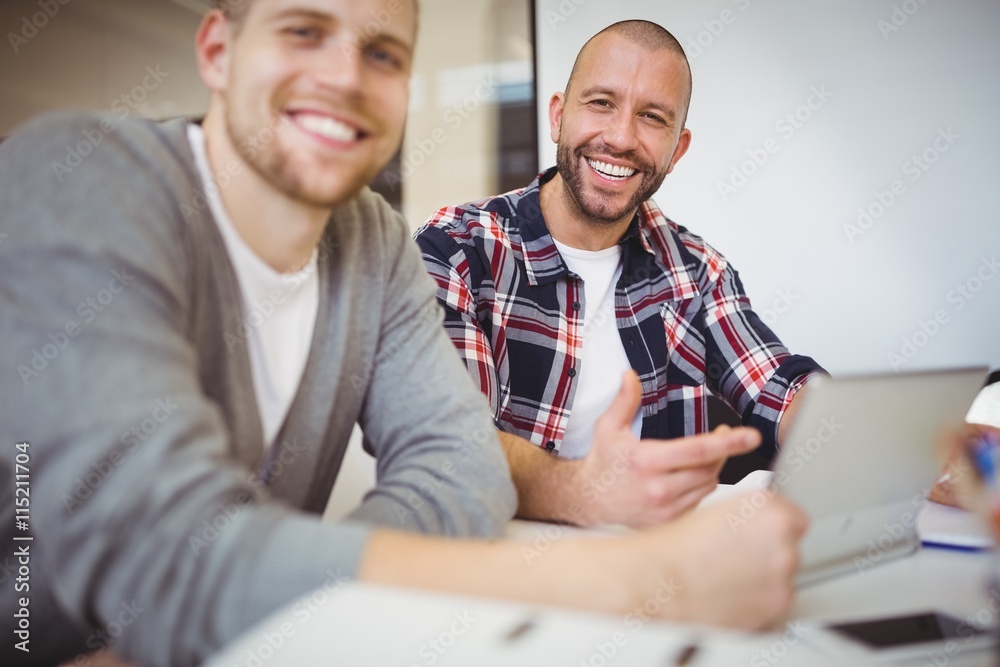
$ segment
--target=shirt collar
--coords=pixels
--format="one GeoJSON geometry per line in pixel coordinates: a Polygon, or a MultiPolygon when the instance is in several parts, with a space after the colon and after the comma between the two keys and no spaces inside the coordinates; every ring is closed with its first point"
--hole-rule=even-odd
{"type": "MultiPolygon", "coordinates": [[[[557,168],[552,167],[542,172],[523,190],[516,206],[522,253],[529,281],[533,285],[543,285],[567,275],[569,271],[557,249],[543,217],[540,204],[540,187],[556,176],[557,168]]],[[[664,233],[667,221],[653,201],[649,199],[640,206],[618,245],[632,244],[661,260],[671,254],[663,247],[659,253],[653,248],[661,242],[668,242],[673,237],[668,233],[664,233]]]]}

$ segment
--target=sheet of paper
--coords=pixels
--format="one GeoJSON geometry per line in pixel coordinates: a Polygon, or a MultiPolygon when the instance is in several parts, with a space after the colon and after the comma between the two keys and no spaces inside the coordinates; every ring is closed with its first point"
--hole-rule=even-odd
{"type": "Polygon", "coordinates": [[[918,533],[922,542],[966,548],[987,549],[995,544],[987,524],[978,514],[957,508],[947,506],[928,501],[918,516],[918,533]]]}

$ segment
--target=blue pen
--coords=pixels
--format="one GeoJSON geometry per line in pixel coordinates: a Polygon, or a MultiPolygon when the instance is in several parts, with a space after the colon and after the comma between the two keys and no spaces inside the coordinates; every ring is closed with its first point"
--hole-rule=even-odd
{"type": "Polygon", "coordinates": [[[995,500],[999,482],[997,478],[998,460],[1000,456],[1000,443],[992,432],[986,432],[981,435],[971,447],[971,454],[972,462],[978,475],[992,496],[991,500],[995,500]]]}
{"type": "Polygon", "coordinates": [[[972,465],[985,488],[987,497],[987,513],[995,534],[1000,536],[1000,479],[998,479],[998,469],[1000,469],[1000,439],[995,432],[989,431],[982,434],[969,449],[972,465]]]}

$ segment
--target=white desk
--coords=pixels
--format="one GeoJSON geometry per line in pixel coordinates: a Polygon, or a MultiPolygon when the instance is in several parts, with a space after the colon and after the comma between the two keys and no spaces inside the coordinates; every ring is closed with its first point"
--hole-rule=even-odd
{"type": "MultiPolygon", "coordinates": [[[[330,665],[393,667],[488,667],[492,665],[599,667],[673,665],[673,658],[693,636],[699,637],[700,650],[690,665],[814,667],[841,664],[819,652],[784,627],[782,632],[747,634],[651,622],[640,625],[621,618],[527,605],[350,583],[330,594],[321,591],[274,614],[208,663],[208,667],[241,667],[330,665]],[[534,627],[515,640],[504,639],[528,618],[534,618],[534,627]]],[[[925,548],[915,555],[876,566],[864,572],[813,585],[800,592],[791,617],[795,619],[853,619],[934,608],[951,611],[963,617],[1000,610],[1000,592],[992,602],[987,594],[992,555],[925,548]]],[[[990,654],[960,652],[939,659],[939,667],[990,666],[990,654]]],[[[521,525],[514,528],[518,535],[532,537],[537,527],[521,525]]],[[[930,655],[923,660],[902,664],[935,665],[930,655]]]]}

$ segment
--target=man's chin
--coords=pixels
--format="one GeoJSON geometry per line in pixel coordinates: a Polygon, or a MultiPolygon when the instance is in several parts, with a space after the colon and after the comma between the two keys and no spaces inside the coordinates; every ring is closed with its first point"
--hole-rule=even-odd
{"type": "Polygon", "coordinates": [[[307,183],[300,181],[285,179],[281,188],[287,196],[313,208],[332,209],[345,203],[357,195],[366,184],[366,180],[342,178],[334,182],[320,183],[307,183]]]}
{"type": "Polygon", "coordinates": [[[632,206],[631,202],[617,206],[610,206],[607,201],[602,201],[596,197],[582,203],[581,210],[588,219],[596,224],[612,225],[618,223],[624,218],[631,215],[637,206],[632,206]]]}

